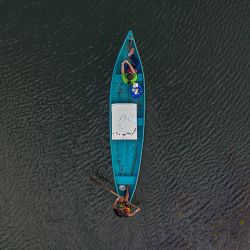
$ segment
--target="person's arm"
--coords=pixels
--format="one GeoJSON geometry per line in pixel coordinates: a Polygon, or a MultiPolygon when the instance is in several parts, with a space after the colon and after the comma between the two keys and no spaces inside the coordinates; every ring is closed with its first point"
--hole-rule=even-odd
{"type": "Polygon", "coordinates": [[[128,79],[127,81],[126,76],[125,74],[120,75],[122,76],[122,79],[124,83],[128,83],[128,79]]]}
{"type": "Polygon", "coordinates": [[[132,66],[128,60],[126,62],[129,66],[132,73],[133,74],[135,74],[136,73],[134,67],[132,66]]]}
{"type": "Polygon", "coordinates": [[[120,196],[118,196],[114,203],[113,202],[112,208],[115,208],[117,203],[120,198],[120,196]]]}
{"type": "Polygon", "coordinates": [[[140,211],[140,208],[137,209],[133,212],[128,214],[128,217],[132,217],[133,216],[138,212],[140,211]]]}
{"type": "Polygon", "coordinates": [[[125,74],[124,65],[125,62],[122,62],[121,67],[121,74],[125,74]]]}

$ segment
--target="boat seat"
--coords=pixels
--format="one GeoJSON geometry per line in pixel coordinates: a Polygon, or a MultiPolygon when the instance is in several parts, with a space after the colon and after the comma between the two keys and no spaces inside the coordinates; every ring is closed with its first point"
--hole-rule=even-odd
{"type": "MultiPolygon", "coordinates": [[[[122,82],[121,74],[115,74],[112,79],[112,82],[122,82]]],[[[138,82],[142,82],[143,81],[143,77],[142,74],[138,74],[137,82],[138,80],[138,82]]]]}
{"type": "Polygon", "coordinates": [[[137,118],[137,126],[143,126],[144,119],[142,118],[137,118]]]}
{"type": "Polygon", "coordinates": [[[137,177],[135,176],[115,176],[116,182],[116,184],[120,185],[121,184],[126,185],[131,184],[135,184],[136,182],[137,177]]]}

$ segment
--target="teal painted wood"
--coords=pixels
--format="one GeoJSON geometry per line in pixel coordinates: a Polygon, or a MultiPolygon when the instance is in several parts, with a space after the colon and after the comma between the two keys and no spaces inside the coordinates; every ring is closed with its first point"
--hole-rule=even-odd
{"type": "Polygon", "coordinates": [[[144,136],[145,118],[145,81],[143,69],[140,57],[136,45],[132,31],[129,31],[124,41],[117,58],[114,68],[111,81],[110,91],[109,114],[110,139],[111,151],[112,165],[116,190],[119,195],[124,195],[124,192],[120,191],[119,186],[122,184],[130,186],[130,196],[129,200],[131,201],[133,197],[137,184],[140,168],[142,156],[144,136]],[[111,105],[115,103],[137,103],[137,133],[138,140],[112,140],[112,128],[111,105]],[[138,77],[137,82],[140,83],[143,88],[143,94],[138,99],[134,99],[129,92],[129,85],[122,82],[121,75],[121,63],[126,59],[128,59],[128,53],[132,45],[135,49],[135,56],[137,57],[140,64],[140,68],[138,71],[138,77]]]}

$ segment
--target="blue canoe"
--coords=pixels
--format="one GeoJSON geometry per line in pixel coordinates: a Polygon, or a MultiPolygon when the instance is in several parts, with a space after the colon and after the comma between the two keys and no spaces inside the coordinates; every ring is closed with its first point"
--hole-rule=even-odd
{"type": "Polygon", "coordinates": [[[113,71],[110,89],[109,118],[111,152],[113,173],[114,175],[115,187],[118,194],[124,196],[125,192],[120,190],[122,186],[130,185],[130,195],[129,200],[132,200],[136,187],[139,175],[142,156],[144,136],[145,110],[145,85],[143,69],[132,31],[129,31],[124,41],[117,58],[113,71]],[[112,106],[118,104],[122,104],[134,106],[137,113],[135,118],[136,121],[137,139],[118,139],[114,140],[112,136],[114,128],[112,121],[112,115],[114,116],[114,112],[112,113],[112,106]],[[135,48],[135,55],[139,62],[140,66],[137,72],[138,77],[136,82],[142,87],[142,93],[138,98],[134,98],[131,93],[131,85],[124,83],[121,77],[121,63],[126,59],[128,59],[128,53],[131,47],[135,48]]]}

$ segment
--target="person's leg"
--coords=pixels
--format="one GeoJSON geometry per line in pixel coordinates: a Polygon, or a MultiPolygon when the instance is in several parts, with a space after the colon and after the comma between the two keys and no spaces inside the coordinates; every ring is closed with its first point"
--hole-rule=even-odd
{"type": "Polygon", "coordinates": [[[128,201],[129,199],[129,186],[126,187],[126,191],[125,200],[128,201]]]}
{"type": "Polygon", "coordinates": [[[118,201],[118,203],[120,203],[124,202],[125,198],[122,196],[121,196],[118,201]]]}
{"type": "Polygon", "coordinates": [[[136,71],[137,72],[138,72],[140,65],[139,67],[139,62],[135,55],[133,53],[130,58],[131,59],[131,63],[136,71]]]}
{"type": "Polygon", "coordinates": [[[129,68],[129,65],[126,63],[124,63],[124,69],[125,73],[127,73],[129,68]]]}

